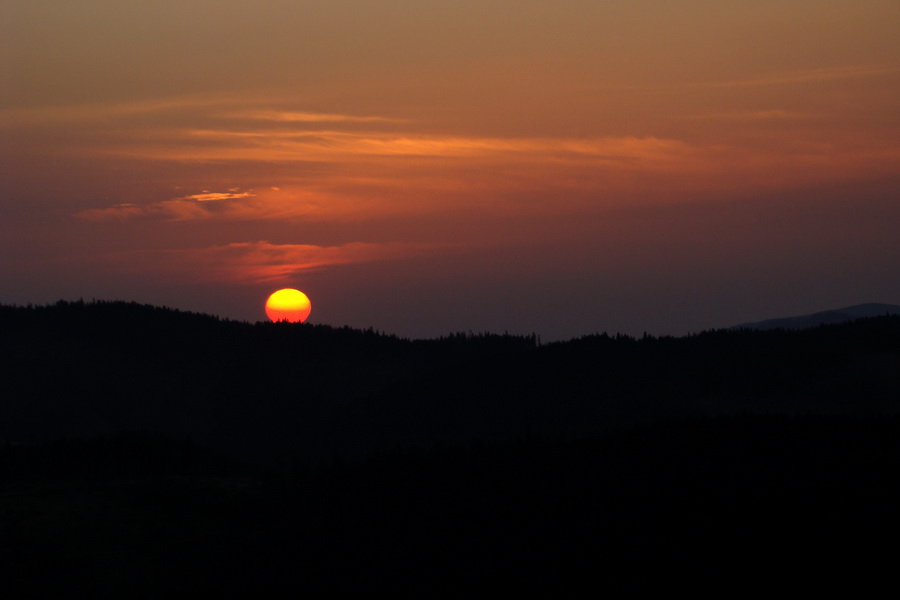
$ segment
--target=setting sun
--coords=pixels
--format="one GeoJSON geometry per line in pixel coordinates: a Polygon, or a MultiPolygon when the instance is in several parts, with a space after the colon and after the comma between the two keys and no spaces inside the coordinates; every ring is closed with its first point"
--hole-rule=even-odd
{"type": "Polygon", "coordinates": [[[302,292],[298,290],[289,288],[285,288],[272,293],[267,300],[265,306],[266,313],[269,319],[274,322],[285,321],[295,323],[302,323],[307,319],[311,311],[311,304],[309,298],[302,292]]]}

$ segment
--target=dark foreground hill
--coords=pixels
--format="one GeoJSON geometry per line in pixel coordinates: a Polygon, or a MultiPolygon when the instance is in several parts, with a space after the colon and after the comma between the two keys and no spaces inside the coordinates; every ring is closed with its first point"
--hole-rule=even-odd
{"type": "Polygon", "coordinates": [[[900,317],[882,317],[800,331],[716,331],[680,338],[596,336],[542,346],[532,336],[458,335],[416,342],[368,331],[305,325],[239,323],[166,309],[123,303],[60,303],[45,307],[0,307],[0,570],[5,589],[22,588],[16,597],[158,597],[207,594],[223,596],[387,591],[406,596],[603,592],[612,589],[709,585],[721,577],[746,588],[796,585],[805,591],[851,583],[857,591],[893,572],[892,555],[882,549],[900,539],[900,317]]]}
{"type": "Polygon", "coordinates": [[[391,593],[392,597],[491,597],[502,594],[577,595],[690,588],[695,593],[723,589],[873,592],[893,580],[900,497],[900,421],[896,419],[766,416],[742,416],[678,421],[569,440],[533,439],[386,453],[361,461],[257,474],[204,457],[185,458],[185,444],[126,435],[0,450],[2,468],[16,467],[0,483],[0,577],[10,597],[156,598],[197,596],[236,597],[391,593]],[[128,462],[107,457],[120,451],[128,462]]]}
{"type": "Polygon", "coordinates": [[[534,337],[460,334],[437,340],[410,341],[374,332],[324,326],[233,322],[200,315],[128,303],[61,303],[43,308],[0,307],[0,398],[0,441],[25,442],[140,430],[189,438],[201,445],[249,459],[268,460],[289,457],[312,460],[338,455],[359,457],[371,451],[440,443],[512,439],[526,435],[574,435],[658,418],[753,412],[841,414],[863,415],[897,412],[900,383],[900,316],[886,317],[797,332],[716,331],[680,338],[590,336],[569,342],[539,345],[534,337]]]}

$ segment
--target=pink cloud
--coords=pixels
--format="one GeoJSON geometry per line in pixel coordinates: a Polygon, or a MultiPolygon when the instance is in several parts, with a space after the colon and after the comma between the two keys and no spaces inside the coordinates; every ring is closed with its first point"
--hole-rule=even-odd
{"type": "Polygon", "coordinates": [[[338,265],[396,259],[431,251],[436,246],[419,244],[399,243],[373,243],[357,242],[334,246],[324,246],[300,244],[275,244],[265,241],[233,243],[202,248],[132,252],[104,256],[101,260],[106,263],[125,267],[139,260],[143,269],[162,274],[168,279],[248,284],[287,281],[302,273],[338,265]]]}

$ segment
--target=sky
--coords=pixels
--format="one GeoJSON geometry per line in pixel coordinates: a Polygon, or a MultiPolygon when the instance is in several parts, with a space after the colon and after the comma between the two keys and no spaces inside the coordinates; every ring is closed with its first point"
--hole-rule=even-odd
{"type": "Polygon", "coordinates": [[[455,332],[536,333],[547,341],[599,332],[674,335],[868,302],[900,303],[900,3],[895,0],[599,0],[315,1],[293,0],[5,0],[0,7],[0,304],[45,304],[61,299],[128,300],[254,322],[265,319],[265,297],[282,286],[304,290],[313,303],[309,322],[374,329],[407,337],[433,337],[455,332]]]}

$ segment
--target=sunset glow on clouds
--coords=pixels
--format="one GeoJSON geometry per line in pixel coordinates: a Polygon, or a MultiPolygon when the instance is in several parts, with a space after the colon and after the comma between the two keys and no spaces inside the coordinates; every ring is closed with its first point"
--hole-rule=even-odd
{"type": "Polygon", "coordinates": [[[294,279],[308,272],[337,265],[356,263],[366,263],[428,253],[431,249],[424,245],[355,243],[329,247],[293,244],[274,244],[264,241],[234,243],[218,246],[109,255],[98,258],[100,262],[114,268],[120,268],[138,260],[149,262],[148,271],[157,271],[178,281],[199,280],[210,283],[242,284],[277,284],[294,279]]]}
{"type": "Polygon", "coordinates": [[[50,284],[55,272],[93,282],[115,264],[103,287],[128,298],[130,280],[157,286],[169,304],[251,320],[269,282],[306,288],[317,305],[316,318],[419,335],[440,334],[443,328],[541,330],[551,337],[607,329],[677,331],[865,301],[900,302],[895,274],[900,250],[887,225],[900,217],[900,61],[900,5],[889,0],[712,4],[698,0],[619,3],[576,1],[563,6],[502,0],[426,5],[409,1],[305,3],[192,0],[133,6],[90,0],[47,12],[23,0],[10,0],[0,11],[0,118],[3,236],[0,247],[1,302],[40,302],[87,289],[50,284]],[[546,323],[517,305],[524,290],[534,290],[546,323]],[[356,299],[362,286],[385,307],[377,313],[356,299]],[[180,296],[174,281],[198,281],[192,296],[180,296]],[[444,298],[456,296],[469,312],[448,313],[444,298]]]}

